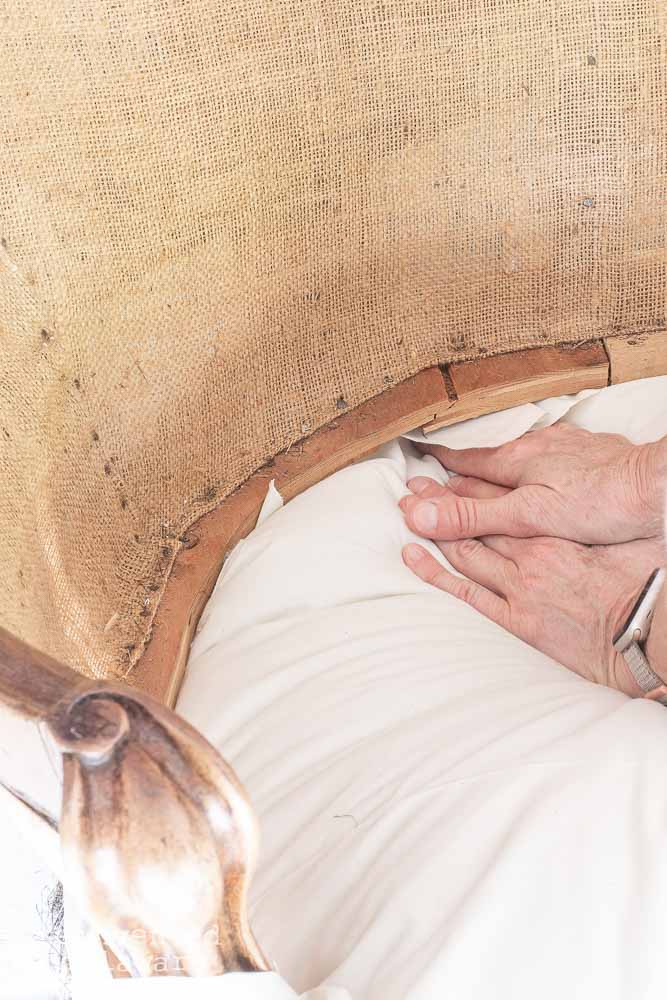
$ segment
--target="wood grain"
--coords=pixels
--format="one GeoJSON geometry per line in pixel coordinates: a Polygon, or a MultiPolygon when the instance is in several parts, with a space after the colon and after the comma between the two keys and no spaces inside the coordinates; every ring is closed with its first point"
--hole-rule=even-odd
{"type": "Polygon", "coordinates": [[[597,340],[573,347],[546,347],[446,366],[443,371],[432,367],[332,422],[255,473],[248,482],[193,526],[189,536],[196,546],[179,552],[156,615],[151,638],[128,682],[169,705],[175,704],[197,623],[220,572],[227,551],[253,528],[271,478],[286,501],[330,474],[371,452],[380,444],[418,425],[429,430],[553,395],[606,386],[610,378],[610,357],[619,381],[667,372],[667,332],[648,337],[614,338],[614,342],[597,340]]]}
{"type": "Polygon", "coordinates": [[[171,706],[175,704],[197,622],[215,584],[227,551],[253,529],[271,479],[286,501],[332,473],[371,452],[381,444],[425,422],[438,418],[451,404],[442,374],[438,368],[430,368],[342,416],[280,455],[271,463],[261,469],[214,510],[200,519],[188,533],[190,548],[184,549],[178,555],[157,613],[150,641],[128,680],[130,684],[171,706]]]}
{"type": "Polygon", "coordinates": [[[26,718],[37,720],[44,719],[59,701],[90,684],[83,676],[55,660],[47,654],[34,649],[4,629],[0,628],[0,701],[11,710],[26,718]]]}
{"type": "Polygon", "coordinates": [[[667,373],[667,330],[649,333],[606,338],[604,342],[610,361],[610,383],[614,384],[667,373]]]}
{"type": "Polygon", "coordinates": [[[64,757],[65,785],[61,829],[70,881],[123,962],[136,975],[169,974],[155,964],[166,957],[153,946],[156,939],[168,943],[166,958],[183,960],[179,972],[197,976],[235,969],[265,969],[268,965],[248,926],[245,899],[255,851],[252,811],[234,773],[199,734],[158,702],[175,703],[195,628],[229,549],[253,527],[272,478],[286,501],[335,471],[373,451],[378,445],[416,426],[442,426],[549,395],[667,373],[667,332],[610,338],[571,348],[545,348],[428,370],[351,411],[277,457],[193,527],[168,580],[158,612],[152,638],[131,679],[134,692],[123,685],[86,679],[0,629],[0,702],[27,718],[45,721],[64,757]],[[165,892],[175,893],[169,907],[156,907],[134,876],[143,862],[152,873],[163,864],[165,892]],[[187,868],[200,891],[194,910],[179,918],[179,880],[170,880],[170,872],[187,868]],[[124,881],[107,884],[105,871],[94,864],[101,851],[112,854],[124,881]],[[135,942],[124,935],[129,921],[147,932],[135,942]],[[205,936],[214,919],[219,932],[214,946],[205,936]],[[202,933],[191,937],[193,925],[202,933]]]}
{"type": "Polygon", "coordinates": [[[589,388],[599,388],[608,385],[609,363],[602,343],[598,341],[574,347],[546,347],[446,366],[446,377],[456,398],[451,407],[442,415],[422,427],[425,433],[468,419],[562,393],[572,393],[589,388]]]}

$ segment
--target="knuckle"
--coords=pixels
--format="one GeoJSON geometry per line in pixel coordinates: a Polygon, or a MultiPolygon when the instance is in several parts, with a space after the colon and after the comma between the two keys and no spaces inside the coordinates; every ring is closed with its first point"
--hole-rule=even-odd
{"type": "Polygon", "coordinates": [[[465,491],[469,484],[470,477],[462,475],[451,475],[448,479],[446,485],[447,489],[453,494],[457,494],[465,491]]]}
{"type": "Polygon", "coordinates": [[[425,570],[428,575],[428,582],[433,583],[439,586],[442,580],[447,575],[441,564],[437,560],[430,556],[428,560],[428,565],[425,570]]]}
{"type": "Polygon", "coordinates": [[[464,559],[468,560],[478,555],[482,543],[472,538],[465,538],[456,543],[456,548],[459,555],[464,559]]]}
{"type": "Polygon", "coordinates": [[[440,589],[446,590],[448,581],[449,575],[435,559],[429,558],[428,564],[424,566],[420,577],[427,583],[440,589]]]}
{"type": "Polygon", "coordinates": [[[452,582],[452,576],[443,569],[438,569],[433,572],[430,578],[427,582],[445,593],[456,595],[456,589],[452,582]]]}
{"type": "Polygon", "coordinates": [[[503,446],[500,450],[500,454],[503,459],[523,461],[527,460],[533,453],[535,449],[535,436],[540,432],[536,432],[532,434],[526,434],[503,446]]]}
{"type": "Polygon", "coordinates": [[[452,528],[460,538],[470,538],[476,534],[476,522],[475,505],[464,498],[457,497],[454,502],[451,513],[452,528]]]}
{"type": "Polygon", "coordinates": [[[458,590],[458,595],[460,599],[469,604],[474,604],[478,589],[476,584],[469,580],[463,579],[459,581],[458,590]]]}

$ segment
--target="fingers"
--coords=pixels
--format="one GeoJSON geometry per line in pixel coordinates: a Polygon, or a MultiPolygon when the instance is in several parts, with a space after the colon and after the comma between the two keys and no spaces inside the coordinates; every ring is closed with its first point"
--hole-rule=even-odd
{"type": "Polygon", "coordinates": [[[515,538],[510,536],[497,534],[483,536],[479,539],[487,548],[497,553],[506,560],[516,565],[528,552],[527,546],[530,546],[534,539],[515,538]]]}
{"type": "Polygon", "coordinates": [[[442,496],[447,492],[447,485],[442,485],[430,478],[420,476],[411,478],[406,484],[411,491],[422,499],[430,499],[442,496]]]}
{"type": "Polygon", "coordinates": [[[451,449],[444,446],[419,442],[417,446],[421,452],[435,456],[446,469],[466,477],[473,477],[509,487],[515,487],[519,485],[521,466],[520,451],[513,442],[493,448],[451,449]]]}
{"type": "Polygon", "coordinates": [[[450,490],[445,490],[442,496],[427,500],[411,495],[402,498],[399,504],[409,526],[416,534],[436,540],[449,541],[491,534],[508,534],[517,537],[524,537],[543,532],[534,530],[534,526],[525,516],[525,504],[520,491],[512,491],[503,496],[492,499],[474,499],[458,495],[450,490]]]}
{"type": "Polygon", "coordinates": [[[511,577],[515,570],[514,564],[498,552],[488,547],[480,541],[473,539],[451,542],[439,542],[438,546],[454,569],[501,597],[506,597],[511,584],[511,577]]]}
{"type": "Polygon", "coordinates": [[[453,476],[443,485],[430,478],[418,476],[407,481],[408,488],[416,495],[423,499],[430,499],[446,495],[449,490],[453,490],[457,495],[480,499],[488,499],[502,496],[509,492],[509,489],[484,480],[471,477],[453,476]]]}
{"type": "Polygon", "coordinates": [[[466,477],[456,475],[449,478],[447,482],[447,487],[458,495],[478,499],[490,499],[503,496],[510,492],[511,489],[473,477],[466,477]]]}
{"type": "Polygon", "coordinates": [[[420,545],[410,544],[403,549],[403,558],[406,564],[420,579],[465,602],[493,621],[505,627],[508,619],[508,605],[501,597],[475,582],[457,577],[440,565],[437,560],[420,545]]]}
{"type": "MultiPolygon", "coordinates": [[[[408,486],[421,500],[443,497],[453,489],[457,495],[475,499],[492,499],[507,495],[512,490],[472,477],[461,477],[457,476],[449,479],[444,486],[427,477],[415,477],[407,481],[408,486]]],[[[523,540],[504,535],[485,535],[481,539],[485,546],[514,563],[520,557],[521,546],[526,544],[523,540]]],[[[444,546],[450,543],[438,543],[445,554],[444,546]]]]}

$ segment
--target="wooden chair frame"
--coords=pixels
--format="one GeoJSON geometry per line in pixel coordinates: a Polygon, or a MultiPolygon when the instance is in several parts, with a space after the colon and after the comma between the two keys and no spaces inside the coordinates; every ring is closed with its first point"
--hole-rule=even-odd
{"type": "Polygon", "coordinates": [[[278,456],[194,525],[177,556],[157,610],[150,640],[129,679],[129,683],[171,707],[175,705],[197,624],[229,550],[253,529],[272,478],[286,502],[339,469],[360,459],[394,437],[420,426],[426,432],[467,419],[548,397],[667,373],[667,331],[659,331],[595,340],[574,346],[546,347],[429,368],[340,417],[278,456]]]}
{"type": "Polygon", "coordinates": [[[547,396],[667,373],[667,332],[660,330],[561,347],[548,347],[428,369],[344,415],[280,455],[193,527],[175,562],[161,600],[150,641],[127,684],[89,680],[0,630],[0,706],[43,724],[63,759],[63,800],[59,826],[67,883],[102,935],[125,970],[132,975],[216,975],[230,970],[263,971],[269,967],[247,923],[246,897],[256,855],[255,819],[240,783],[229,766],[203,737],[173,712],[194,631],[229,549],[253,528],[271,478],[286,500],[394,437],[417,426],[429,430],[547,396]],[[186,880],[189,907],[178,892],[186,880]],[[161,886],[157,902],[153,896],[156,872],[161,886]]]}

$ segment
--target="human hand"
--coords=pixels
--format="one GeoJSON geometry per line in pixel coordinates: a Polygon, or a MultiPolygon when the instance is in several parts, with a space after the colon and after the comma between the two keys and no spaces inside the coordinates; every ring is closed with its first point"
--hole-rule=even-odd
{"type": "MultiPolygon", "coordinates": [[[[610,686],[635,697],[642,694],[622,656],[613,650],[612,639],[625,620],[651,571],[665,560],[659,540],[636,540],[616,545],[591,547],[550,537],[524,539],[495,535],[480,539],[436,543],[454,569],[468,577],[463,580],[447,570],[421,546],[412,543],[403,549],[404,561],[421,579],[460,599],[523,640],[589,680],[610,686]]],[[[501,499],[507,490],[479,480],[467,479],[464,487],[467,498],[482,500],[501,499]]],[[[421,496],[438,500],[448,490],[431,480],[423,480],[421,496]]]]}
{"type": "Polygon", "coordinates": [[[472,538],[493,533],[517,537],[552,536],[585,543],[606,544],[655,537],[661,535],[664,486],[667,481],[667,440],[637,447],[619,435],[593,433],[565,424],[530,433],[498,448],[455,450],[435,445],[420,445],[421,450],[434,456],[449,470],[464,478],[452,478],[442,496],[428,498],[419,493],[419,477],[407,483],[418,496],[410,498],[404,509],[410,528],[423,537],[444,540],[472,538]],[[468,476],[511,488],[497,497],[472,497],[466,492],[468,476]]]}

